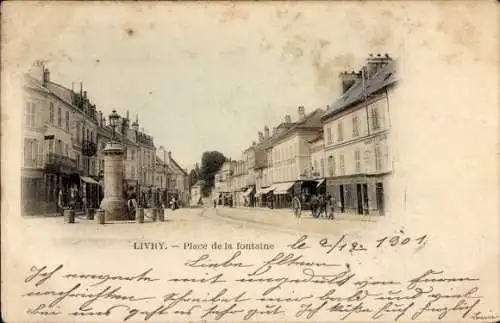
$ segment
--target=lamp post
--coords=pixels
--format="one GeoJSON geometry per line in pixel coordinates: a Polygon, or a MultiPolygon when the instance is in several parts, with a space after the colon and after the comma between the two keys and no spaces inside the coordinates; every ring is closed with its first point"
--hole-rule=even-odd
{"type": "Polygon", "coordinates": [[[109,116],[110,127],[111,126],[113,130],[111,141],[107,143],[104,152],[104,198],[100,206],[105,212],[105,221],[122,220],[129,220],[126,211],[126,203],[123,197],[123,157],[124,151],[120,142],[116,141],[115,130],[120,117],[114,109],[109,116]]]}
{"type": "Polygon", "coordinates": [[[116,111],[117,110],[113,110],[111,114],[110,113],[109,118],[110,126],[111,126],[113,131],[112,132],[112,141],[114,141],[116,139],[115,134],[115,130],[118,124],[119,116],[116,111]]]}

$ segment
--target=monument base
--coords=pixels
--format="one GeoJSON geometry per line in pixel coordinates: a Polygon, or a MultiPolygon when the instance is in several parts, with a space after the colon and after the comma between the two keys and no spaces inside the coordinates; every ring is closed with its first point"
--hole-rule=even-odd
{"type": "Polygon", "coordinates": [[[101,203],[100,208],[105,211],[105,221],[114,221],[129,220],[127,212],[126,202],[122,199],[110,198],[104,198],[101,203]]]}

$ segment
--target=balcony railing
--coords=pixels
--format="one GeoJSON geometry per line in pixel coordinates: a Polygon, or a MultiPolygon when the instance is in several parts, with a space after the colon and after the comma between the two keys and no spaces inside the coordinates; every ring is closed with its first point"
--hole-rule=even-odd
{"type": "Polygon", "coordinates": [[[64,168],[72,170],[77,170],[77,161],[67,156],[62,155],[57,153],[48,153],[46,156],[46,166],[52,168],[58,168],[56,169],[64,168]]]}

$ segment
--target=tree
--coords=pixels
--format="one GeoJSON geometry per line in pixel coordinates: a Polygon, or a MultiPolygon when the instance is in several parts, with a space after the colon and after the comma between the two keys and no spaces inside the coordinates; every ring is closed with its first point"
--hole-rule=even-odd
{"type": "Polygon", "coordinates": [[[195,169],[192,169],[189,174],[189,183],[190,187],[191,187],[196,184],[196,183],[198,179],[198,174],[195,169]]]}
{"type": "Polygon", "coordinates": [[[219,171],[223,164],[227,159],[223,154],[217,151],[207,151],[202,154],[200,172],[199,170],[198,178],[204,181],[202,192],[203,196],[208,196],[209,192],[214,186],[214,177],[215,173],[219,171]]]}

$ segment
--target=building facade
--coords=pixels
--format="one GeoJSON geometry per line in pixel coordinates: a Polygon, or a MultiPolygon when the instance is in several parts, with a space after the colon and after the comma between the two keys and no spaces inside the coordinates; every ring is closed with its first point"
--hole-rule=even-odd
{"type": "Polygon", "coordinates": [[[396,63],[389,57],[369,57],[366,64],[359,73],[341,73],[341,79],[344,89],[342,95],[327,112],[323,118],[324,125],[327,189],[338,200],[342,212],[355,212],[359,214],[367,214],[384,215],[388,202],[387,191],[392,171],[392,159],[389,141],[390,137],[390,114],[389,106],[390,98],[397,84],[396,71],[396,63]]]}

